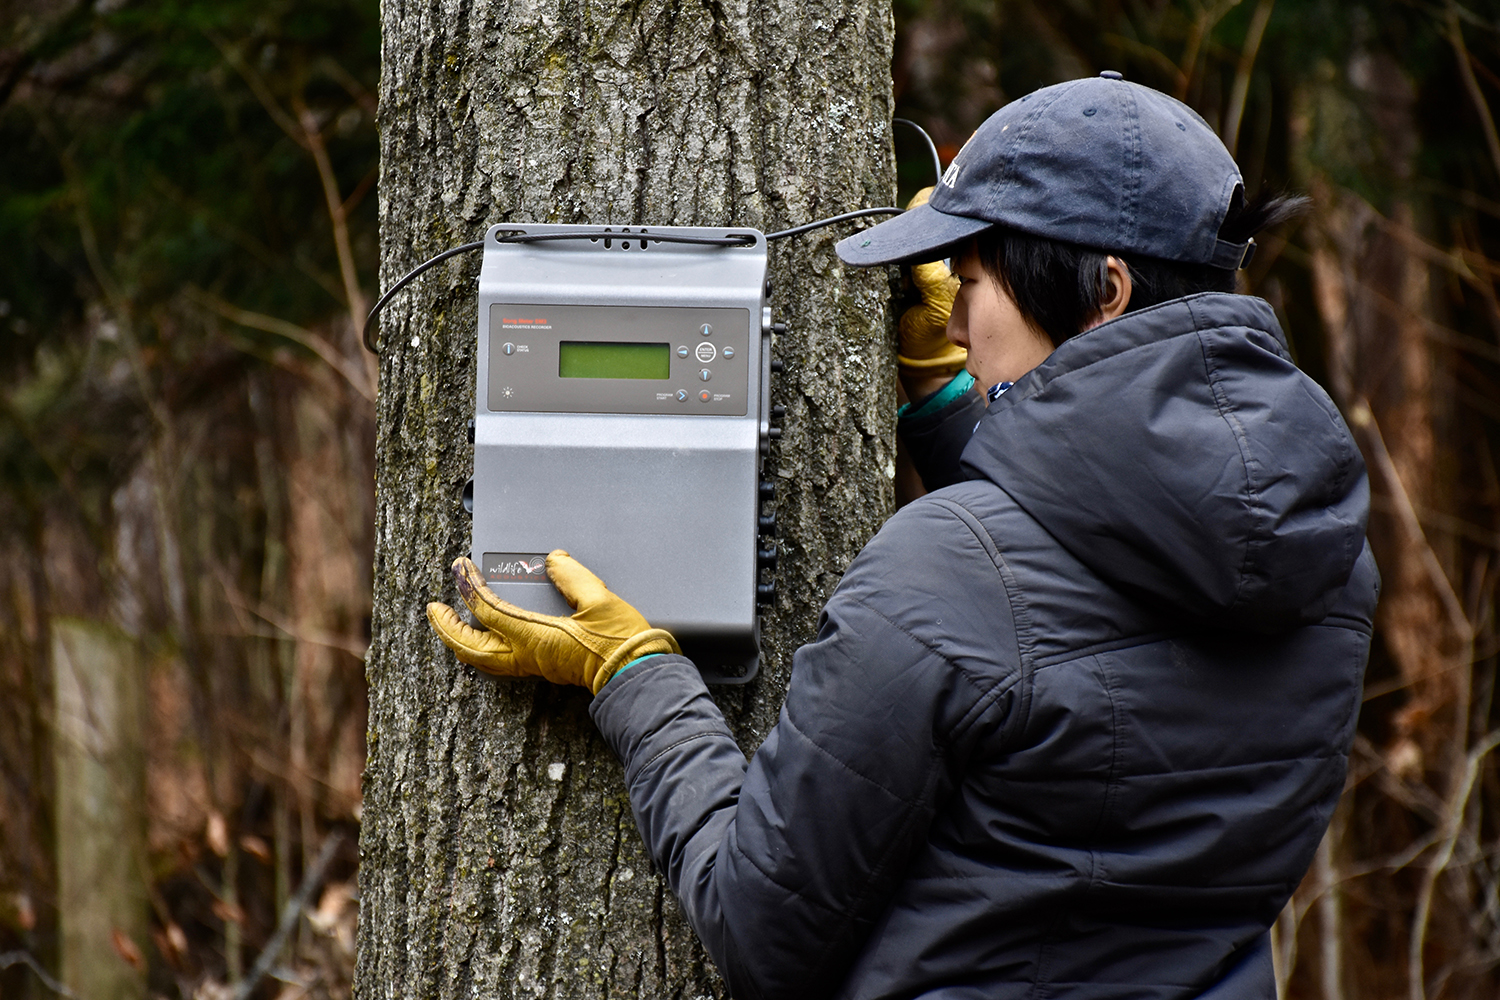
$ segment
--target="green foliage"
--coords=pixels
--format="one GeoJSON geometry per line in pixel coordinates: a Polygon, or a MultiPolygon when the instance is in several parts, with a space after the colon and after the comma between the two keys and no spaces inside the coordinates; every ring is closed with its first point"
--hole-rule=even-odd
{"type": "Polygon", "coordinates": [[[266,3],[231,0],[166,0],[75,5],[41,17],[20,50],[0,53],[23,68],[0,106],[0,269],[0,384],[10,399],[0,411],[0,471],[9,493],[33,507],[58,486],[82,502],[87,482],[103,489],[148,436],[119,433],[148,422],[152,407],[221,390],[288,344],[284,339],[224,322],[190,297],[198,289],[236,308],[314,328],[348,312],[323,186],[297,111],[304,106],[324,140],[340,197],[345,200],[357,272],[373,274],[377,239],[373,185],[377,163],[373,94],[379,71],[378,8],[371,0],[312,0],[266,3]]]}
{"type": "MultiPolygon", "coordinates": [[[[0,298],[10,305],[0,337],[0,366],[9,371],[31,360],[42,341],[81,331],[86,300],[118,298],[112,305],[140,317],[173,300],[187,283],[207,288],[239,306],[305,324],[316,322],[342,305],[326,207],[313,161],[259,100],[247,78],[253,76],[284,115],[295,119],[294,103],[303,100],[324,125],[332,163],[345,197],[376,169],[376,150],[370,98],[378,73],[378,26],[376,4],[354,0],[314,0],[295,4],[192,2],[133,4],[83,20],[69,18],[35,47],[36,68],[0,111],[0,244],[19,250],[0,256],[0,298]],[[82,229],[95,230],[100,255],[91,264],[82,229]]],[[[363,197],[350,220],[356,244],[373,260],[374,203],[363,197]]],[[[160,334],[149,321],[138,332],[144,344],[160,334]]]]}

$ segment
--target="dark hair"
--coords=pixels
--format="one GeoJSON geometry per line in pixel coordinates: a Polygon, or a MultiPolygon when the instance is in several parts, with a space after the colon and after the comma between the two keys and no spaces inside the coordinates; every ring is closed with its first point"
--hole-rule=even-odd
{"type": "MultiPolygon", "coordinates": [[[[1202,291],[1234,292],[1235,270],[1109,251],[1032,235],[997,224],[974,238],[980,265],[1006,289],[1025,318],[1048,336],[1055,346],[1082,331],[1100,312],[1100,304],[1109,298],[1106,261],[1112,255],[1126,264],[1132,280],[1132,295],[1125,311],[1129,312],[1202,291]]],[[[1306,197],[1264,191],[1246,204],[1238,189],[1218,233],[1221,239],[1242,244],[1261,231],[1302,214],[1311,202],[1306,197]]]]}

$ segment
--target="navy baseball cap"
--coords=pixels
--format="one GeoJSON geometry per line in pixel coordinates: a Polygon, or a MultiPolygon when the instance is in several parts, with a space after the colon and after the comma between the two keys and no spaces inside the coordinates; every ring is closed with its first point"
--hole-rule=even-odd
{"type": "Polygon", "coordinates": [[[1236,269],[1247,259],[1247,244],[1220,240],[1217,233],[1233,200],[1243,197],[1243,179],[1231,155],[1207,123],[1181,101],[1107,71],[1102,75],[1043,88],[1006,105],[983,123],[950,164],[927,203],[838,242],[836,250],[843,262],[859,266],[920,262],[947,257],[963,241],[997,223],[1038,236],[1103,250],[1236,269]]]}

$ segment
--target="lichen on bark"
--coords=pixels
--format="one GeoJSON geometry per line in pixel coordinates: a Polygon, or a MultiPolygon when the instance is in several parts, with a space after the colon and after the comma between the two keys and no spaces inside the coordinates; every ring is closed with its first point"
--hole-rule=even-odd
{"type": "MultiPolygon", "coordinates": [[[[458,500],[473,463],[464,427],[473,410],[477,260],[460,258],[429,272],[385,308],[381,328],[374,633],[369,659],[370,726],[361,845],[361,918],[355,989],[361,997],[722,997],[724,988],[643,851],[616,762],[587,719],[587,693],[528,681],[495,681],[457,663],[429,631],[423,611],[428,600],[455,600],[447,564],[469,548],[469,525],[458,500]]],[[[496,222],[785,226],[892,200],[890,10],[886,3],[731,0],[727,2],[604,2],[597,0],[384,0],[380,112],[382,286],[438,251],[479,237],[496,222]]],[[[748,686],[715,691],[748,753],[774,724],[796,646],[811,636],[821,605],[849,562],[891,510],[894,461],[894,347],[886,308],[887,274],[845,269],[831,251],[846,226],[775,244],[771,251],[772,305],[790,328],[775,349],[787,364],[772,393],[788,412],[769,464],[778,481],[779,597],[766,619],[761,675],[748,686]]]]}

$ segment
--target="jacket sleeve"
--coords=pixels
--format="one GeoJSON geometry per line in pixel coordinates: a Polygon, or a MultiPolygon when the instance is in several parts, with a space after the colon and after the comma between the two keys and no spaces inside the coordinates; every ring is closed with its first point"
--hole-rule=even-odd
{"type": "Polygon", "coordinates": [[[966,477],[960,470],[960,457],[985,409],[983,395],[970,380],[968,389],[949,400],[936,400],[941,405],[933,406],[925,399],[903,409],[898,418],[897,430],[926,489],[930,492],[963,481],[966,477]]]}
{"type": "Polygon", "coordinates": [[[954,568],[945,561],[962,557],[971,572],[980,572],[967,527],[940,506],[919,501],[901,511],[855,560],[823,613],[817,638],[796,653],[788,694],[777,724],[748,765],[692,663],[681,656],[657,656],[612,679],[592,705],[593,718],[621,760],[637,824],[652,855],[737,1000],[831,996],[885,908],[914,852],[925,842],[936,811],[955,782],[977,734],[998,728],[1010,712],[1012,679],[951,659],[929,629],[943,615],[940,594],[953,585],[954,568]],[[911,610],[926,626],[910,627],[891,612],[893,605],[911,610]],[[910,585],[892,592],[895,578],[910,585]]]}

